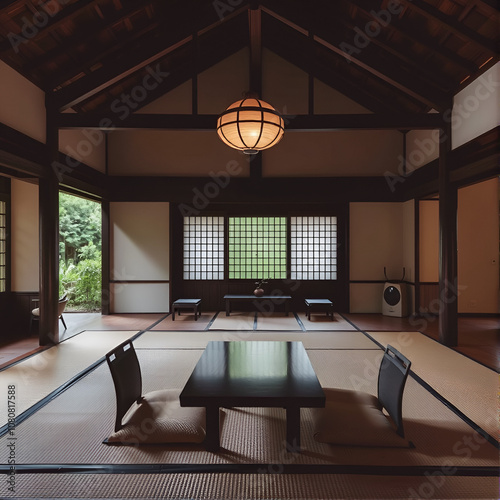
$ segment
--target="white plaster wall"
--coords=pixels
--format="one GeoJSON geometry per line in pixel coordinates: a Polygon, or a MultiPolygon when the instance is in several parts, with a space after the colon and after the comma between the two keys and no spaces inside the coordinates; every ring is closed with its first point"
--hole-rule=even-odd
{"type": "Polygon", "coordinates": [[[0,60],[0,122],[25,134],[41,142],[45,143],[46,137],[46,126],[45,93],[40,89],[9,66],[0,60]]]}
{"type": "Polygon", "coordinates": [[[500,125],[500,63],[497,63],[480,77],[471,83],[455,96],[452,117],[452,148],[454,149],[488,131],[500,125]]]}
{"type": "Polygon", "coordinates": [[[111,262],[111,274],[110,279],[129,283],[116,283],[111,285],[111,312],[167,312],[169,308],[168,283],[155,283],[155,281],[168,281],[170,276],[169,251],[169,203],[129,203],[110,203],[111,236],[110,240],[111,262]],[[140,283],[146,281],[150,283],[140,283]]]}
{"type": "Polygon", "coordinates": [[[11,186],[11,286],[13,292],[39,291],[39,219],[38,196],[38,185],[15,179],[11,179],[11,186]]]}

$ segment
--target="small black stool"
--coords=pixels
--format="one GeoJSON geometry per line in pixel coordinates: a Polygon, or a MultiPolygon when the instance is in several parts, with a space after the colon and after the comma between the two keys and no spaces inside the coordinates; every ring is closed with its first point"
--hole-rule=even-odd
{"type": "Polygon", "coordinates": [[[314,306],[318,306],[322,310],[326,310],[327,317],[331,317],[332,322],[334,318],[333,313],[333,302],[328,299],[305,299],[306,309],[306,316],[310,321],[311,307],[314,306]]]}
{"type": "Polygon", "coordinates": [[[201,299],[178,299],[172,303],[172,321],[175,321],[175,312],[177,311],[180,317],[180,309],[190,309],[194,311],[195,321],[197,321],[199,315],[201,317],[201,299]]]}

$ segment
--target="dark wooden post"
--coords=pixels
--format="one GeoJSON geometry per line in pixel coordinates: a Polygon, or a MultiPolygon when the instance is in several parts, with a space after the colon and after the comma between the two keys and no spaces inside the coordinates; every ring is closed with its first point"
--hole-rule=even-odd
{"type": "MultiPolygon", "coordinates": [[[[257,94],[259,98],[262,98],[262,45],[261,22],[261,10],[258,2],[251,2],[249,10],[249,27],[250,49],[250,63],[249,72],[250,86],[249,90],[257,94]]],[[[248,159],[250,166],[250,170],[249,174],[252,179],[261,179],[262,175],[263,161],[262,152],[250,156],[248,159]]]]}
{"type": "Polygon", "coordinates": [[[458,342],[458,299],[457,254],[457,188],[451,185],[450,181],[451,123],[446,123],[440,131],[439,170],[439,282],[440,298],[439,325],[439,341],[443,344],[450,347],[456,346],[458,342]]]}
{"type": "Polygon", "coordinates": [[[414,273],[414,280],[415,284],[414,291],[415,295],[414,299],[415,314],[419,316],[421,307],[420,296],[421,291],[420,282],[420,199],[414,199],[414,254],[415,258],[414,265],[415,268],[414,273]]]}
{"type": "Polygon", "coordinates": [[[39,237],[40,247],[39,252],[40,260],[39,264],[40,268],[40,300],[39,341],[40,345],[54,344],[59,342],[58,298],[59,294],[59,183],[56,171],[52,165],[58,156],[58,129],[53,118],[54,114],[49,103],[47,109],[46,134],[46,147],[47,155],[45,176],[39,179],[39,237]]]}
{"type": "Polygon", "coordinates": [[[101,225],[102,261],[102,274],[101,297],[101,311],[103,315],[110,315],[110,302],[111,298],[110,289],[110,202],[104,199],[101,204],[101,213],[102,221],[101,225]]]}

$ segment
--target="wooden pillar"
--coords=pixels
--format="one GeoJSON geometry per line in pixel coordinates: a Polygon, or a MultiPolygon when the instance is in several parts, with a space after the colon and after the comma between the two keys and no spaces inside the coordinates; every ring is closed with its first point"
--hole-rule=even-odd
{"type": "Polygon", "coordinates": [[[39,278],[40,296],[39,345],[55,344],[59,342],[58,300],[59,296],[59,182],[55,171],[52,166],[58,155],[58,130],[52,117],[53,113],[48,105],[47,112],[46,147],[47,151],[46,166],[46,175],[39,180],[39,263],[40,273],[39,278]]]}
{"type": "Polygon", "coordinates": [[[250,69],[249,67],[250,86],[249,90],[256,93],[262,99],[262,46],[261,23],[261,11],[258,2],[251,2],[249,10],[249,28],[250,50],[250,69]]]}
{"type": "Polygon", "coordinates": [[[420,199],[414,199],[414,254],[415,258],[414,265],[415,270],[414,275],[414,279],[415,285],[414,289],[415,297],[414,305],[415,309],[415,314],[419,316],[421,307],[420,296],[421,291],[420,284],[420,199]]]}
{"type": "Polygon", "coordinates": [[[456,346],[458,342],[458,304],[457,249],[457,188],[450,184],[451,123],[446,123],[440,131],[439,172],[439,286],[440,294],[439,331],[439,341],[443,344],[450,347],[456,346]]]}
{"type": "Polygon", "coordinates": [[[110,205],[109,201],[105,201],[103,200],[101,204],[101,218],[102,216],[101,228],[102,262],[101,261],[102,269],[101,302],[101,313],[104,315],[110,315],[110,302],[111,298],[110,285],[110,205]]]}

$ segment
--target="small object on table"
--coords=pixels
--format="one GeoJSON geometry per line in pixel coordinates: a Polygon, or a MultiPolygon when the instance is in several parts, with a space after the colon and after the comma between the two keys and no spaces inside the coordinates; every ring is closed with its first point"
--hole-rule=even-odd
{"type": "Polygon", "coordinates": [[[306,309],[306,316],[310,321],[311,306],[318,306],[318,308],[326,311],[327,317],[330,317],[332,321],[334,320],[333,311],[333,302],[328,299],[305,299],[306,309]]]}
{"type": "Polygon", "coordinates": [[[197,321],[199,315],[201,317],[201,299],[195,298],[197,299],[178,299],[172,303],[172,321],[175,321],[175,316],[176,310],[180,316],[180,309],[190,309],[194,311],[195,321],[197,321]]]}

